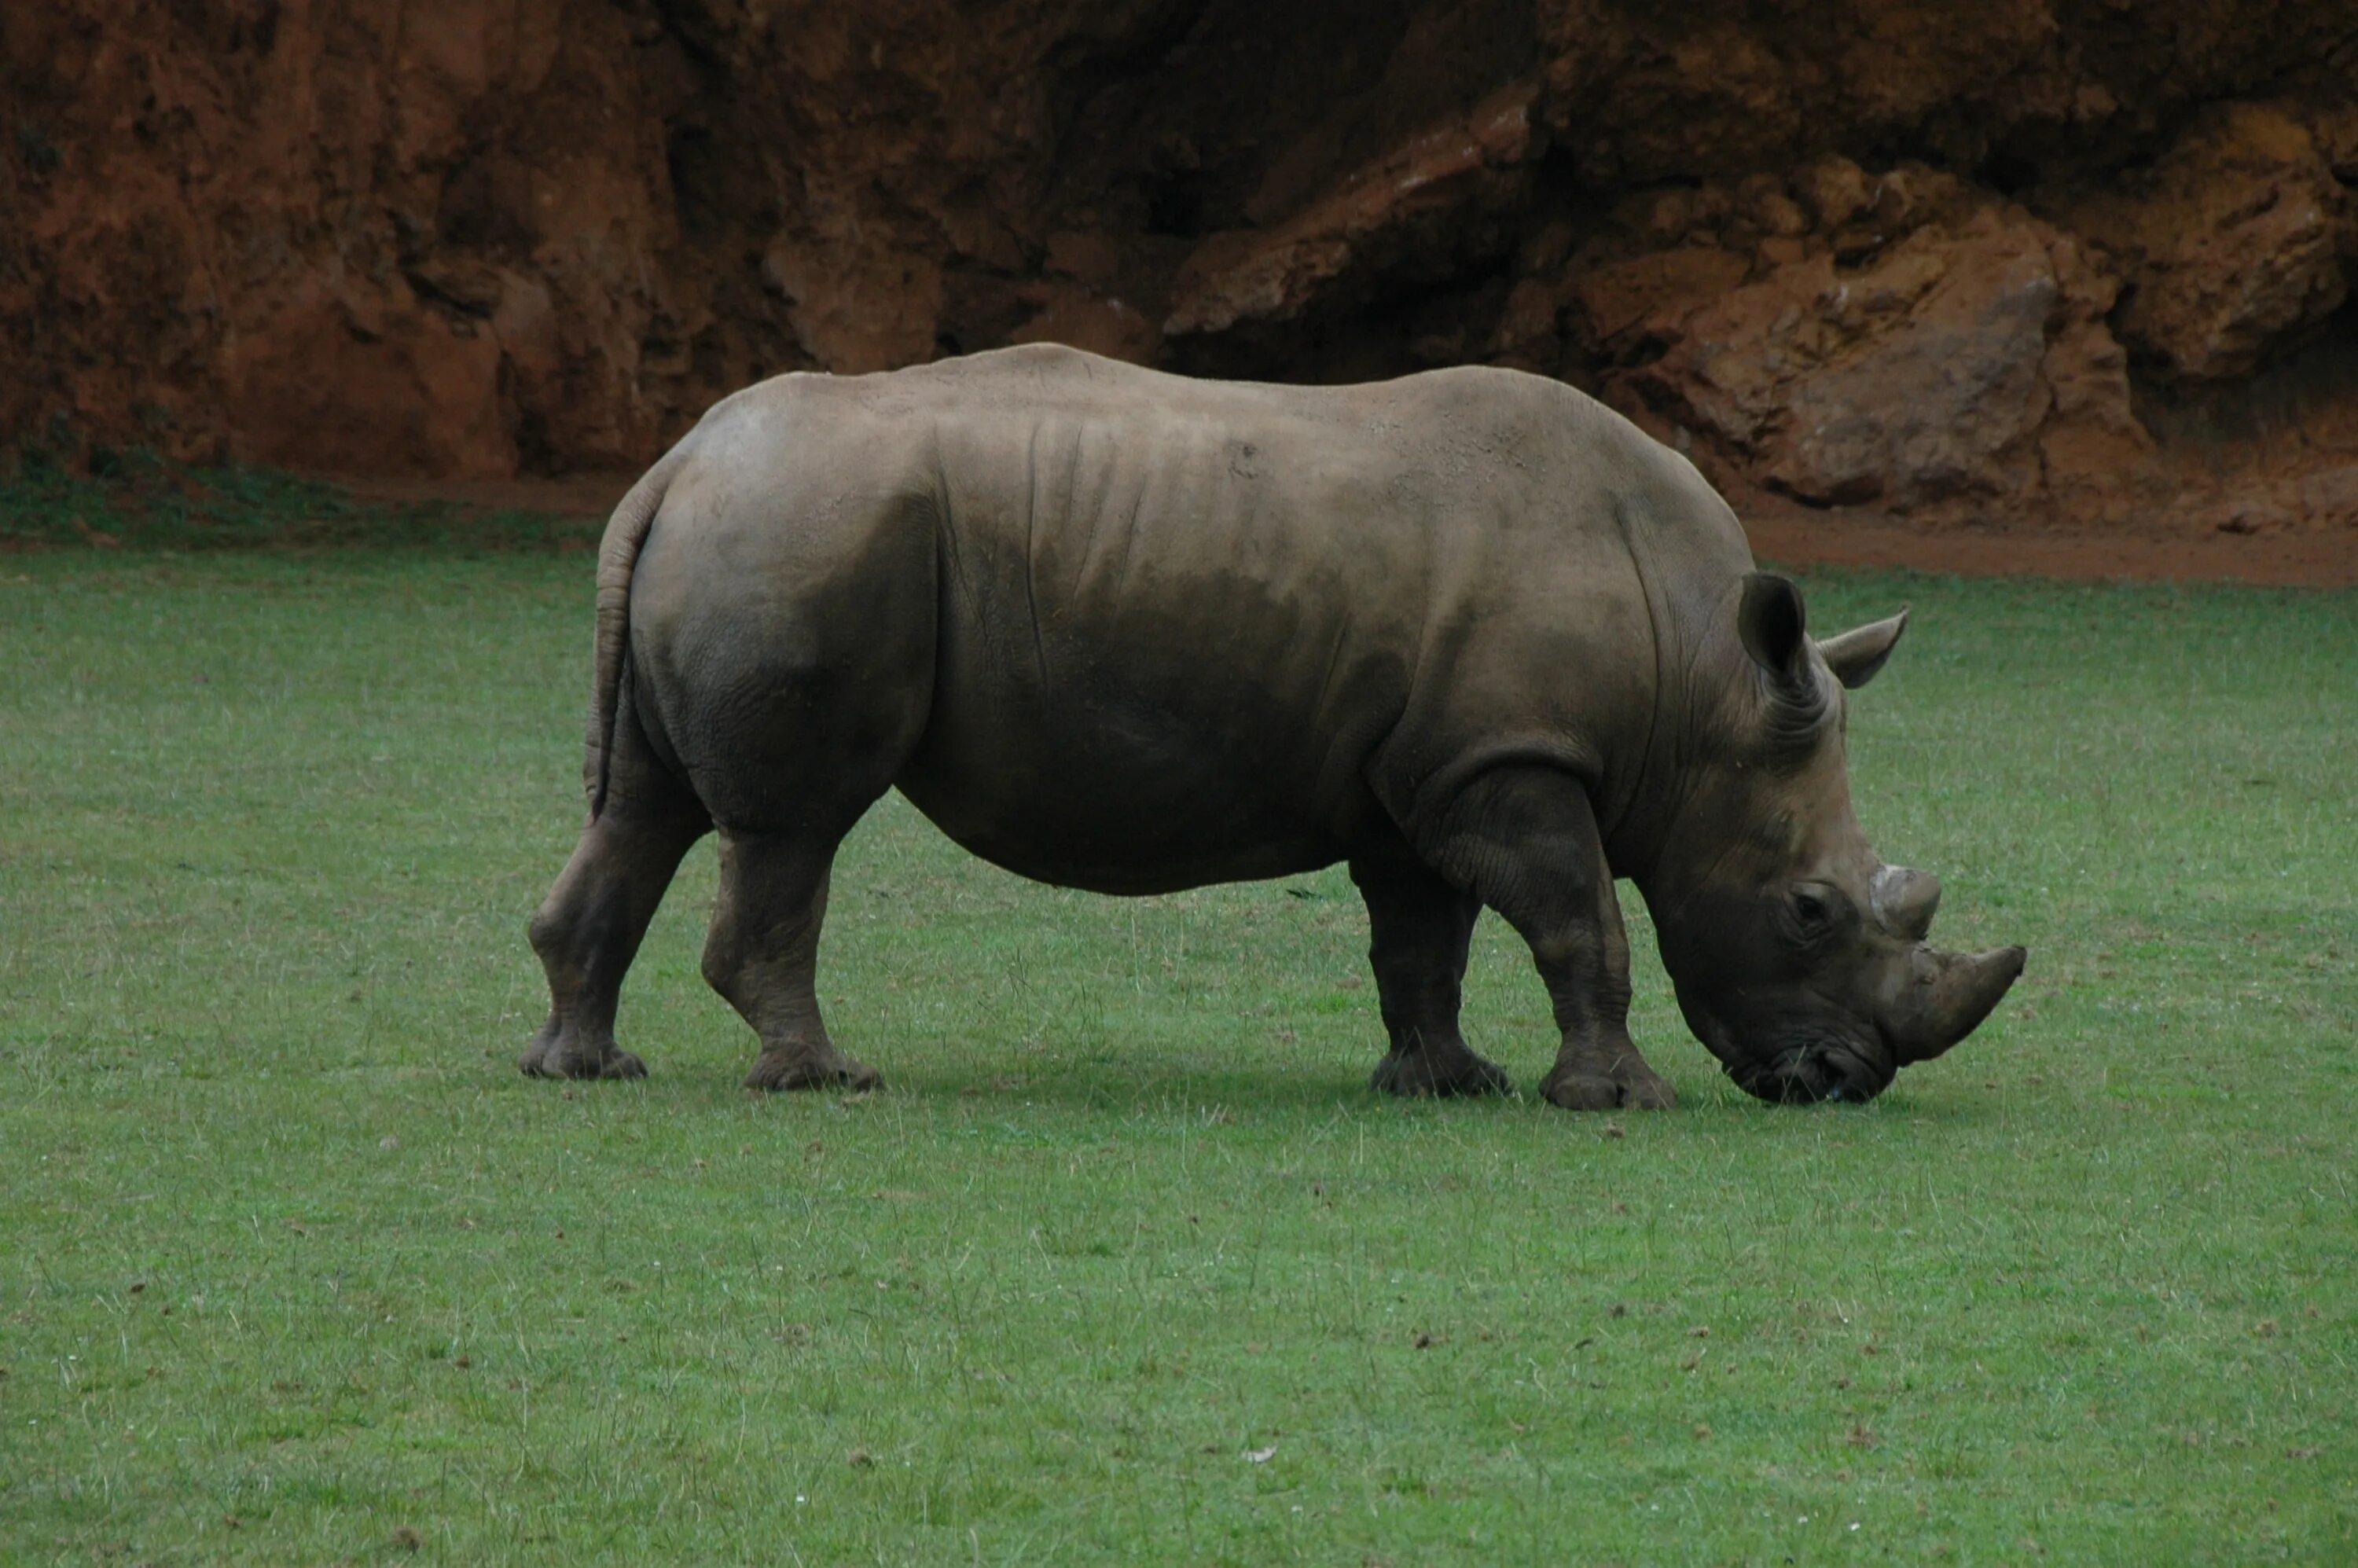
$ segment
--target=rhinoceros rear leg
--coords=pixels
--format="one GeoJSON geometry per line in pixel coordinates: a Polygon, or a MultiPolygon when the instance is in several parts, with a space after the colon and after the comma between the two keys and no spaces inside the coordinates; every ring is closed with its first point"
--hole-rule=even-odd
{"type": "Polygon", "coordinates": [[[1377,980],[1381,1014],[1390,1040],[1389,1053],[1372,1075],[1371,1088],[1405,1096],[1449,1096],[1504,1092],[1510,1087],[1504,1070],[1470,1050],[1459,1031],[1459,1011],[1470,935],[1480,908],[1479,901],[1406,856],[1404,845],[1401,855],[1353,859],[1349,870],[1368,908],[1370,928],[1369,961],[1377,980]]]}
{"type": "Polygon", "coordinates": [[[825,1028],[816,989],[816,965],[833,858],[849,823],[839,831],[817,832],[806,827],[773,832],[721,831],[720,891],[702,963],[706,979],[756,1031],[762,1051],[744,1082],[750,1089],[784,1090],[838,1087],[861,1090],[880,1086],[875,1070],[839,1053],[825,1028]]]}
{"type": "Polygon", "coordinates": [[[1572,776],[1545,767],[1499,767],[1479,776],[1454,800],[1431,849],[1439,863],[1469,881],[1483,903],[1498,911],[1526,941],[1548,991],[1561,1036],[1560,1052],[1540,1091],[1551,1102],[1572,1109],[1667,1108],[1675,1103],[1675,1091],[1643,1058],[1628,1033],[1629,949],[1602,842],[1586,792],[1572,776]]]}
{"type": "Polygon", "coordinates": [[[518,1061],[526,1076],[582,1078],[634,1078],[645,1076],[641,1058],[617,1047],[613,1033],[620,986],[684,853],[710,825],[686,790],[648,774],[649,789],[625,795],[618,759],[617,784],[603,811],[586,827],[571,858],[530,925],[531,942],[543,963],[551,995],[551,1014],[518,1061]]]}

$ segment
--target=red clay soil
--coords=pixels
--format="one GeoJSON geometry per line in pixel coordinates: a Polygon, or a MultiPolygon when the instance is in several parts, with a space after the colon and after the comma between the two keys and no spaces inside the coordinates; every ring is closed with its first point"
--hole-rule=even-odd
{"type": "Polygon", "coordinates": [[[475,481],[642,467],[720,395],[783,370],[860,372],[1043,338],[1191,373],[1326,383],[1484,362],[1558,377],[1603,397],[1738,493],[1772,557],[2349,582],[2358,535],[2358,12],[2350,0],[1640,2],[1616,0],[874,0],[829,5],[702,0],[416,0],[362,6],[308,0],[12,0],[0,24],[0,442],[97,468],[120,446],[336,472],[475,481]]]}
{"type": "Polygon", "coordinates": [[[1902,568],[1973,576],[2025,576],[2074,580],[2229,581],[2277,586],[2338,588],[2358,587],[2358,539],[2345,534],[2229,535],[2201,524],[2098,529],[1982,523],[1929,528],[1880,516],[1836,516],[1768,500],[1740,508],[1757,557],[1785,567],[1843,566],[1902,568]]]}

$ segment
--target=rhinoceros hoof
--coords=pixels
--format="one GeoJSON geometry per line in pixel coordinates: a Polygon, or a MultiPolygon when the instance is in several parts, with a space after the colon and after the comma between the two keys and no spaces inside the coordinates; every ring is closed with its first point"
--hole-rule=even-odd
{"type": "Polygon", "coordinates": [[[1573,1110],[1669,1109],[1676,1105],[1675,1090],[1664,1080],[1649,1071],[1625,1083],[1611,1077],[1588,1074],[1552,1075],[1541,1086],[1543,1098],[1561,1108],[1573,1110]]]}
{"type": "Polygon", "coordinates": [[[553,1039],[536,1039],[519,1059],[518,1067],[526,1076],[579,1079],[637,1079],[646,1076],[646,1067],[639,1056],[615,1047],[587,1048],[560,1036],[553,1039]]]}
{"type": "Polygon", "coordinates": [[[1376,1068],[1369,1084],[1374,1090],[1410,1098],[1439,1098],[1508,1093],[1511,1084],[1502,1067],[1468,1051],[1438,1059],[1429,1053],[1389,1054],[1376,1068]]]}
{"type": "Polygon", "coordinates": [[[743,1080],[746,1088],[763,1091],[785,1091],[840,1088],[859,1093],[881,1088],[881,1076],[874,1068],[845,1057],[773,1056],[764,1053],[743,1080]]]}

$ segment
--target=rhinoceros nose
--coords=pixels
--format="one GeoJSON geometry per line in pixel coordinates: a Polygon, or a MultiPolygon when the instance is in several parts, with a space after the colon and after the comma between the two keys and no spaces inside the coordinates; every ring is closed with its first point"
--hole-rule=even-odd
{"type": "Polygon", "coordinates": [[[1930,872],[1903,867],[1885,866],[1875,874],[1869,901],[1876,919],[1888,930],[1911,941],[1924,941],[1942,896],[1938,879],[1930,872]]]}

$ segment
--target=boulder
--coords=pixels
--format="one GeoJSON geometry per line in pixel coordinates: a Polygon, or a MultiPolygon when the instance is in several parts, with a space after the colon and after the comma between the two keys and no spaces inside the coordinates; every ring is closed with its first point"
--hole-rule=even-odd
{"type": "Polygon", "coordinates": [[[2155,165],[2123,178],[2049,193],[2039,204],[2060,223],[2086,237],[2105,254],[2125,287],[2118,330],[2130,348],[2180,380],[2216,381],[2249,375],[2265,359],[2339,308],[2347,295],[2343,251],[2350,232],[2347,199],[2307,126],[2275,107],[2241,103],[2200,117],[2155,165]]]}
{"type": "Polygon", "coordinates": [[[1491,225],[1484,246],[1485,222],[1520,208],[1531,184],[1525,168],[1544,145],[1531,121],[1535,85],[1517,82],[1488,96],[1468,114],[1432,126],[1373,159],[1325,194],[1269,230],[1226,231],[1209,235],[1178,270],[1163,332],[1169,339],[1223,332],[1242,325],[1280,322],[1300,317],[1314,303],[1342,303],[1363,297],[1388,278],[1442,276],[1464,265],[1469,248],[1496,248],[1511,243],[1511,231],[1491,225]]]}
{"type": "MultiPolygon", "coordinates": [[[[1758,281],[1713,295],[1682,288],[1649,315],[1606,336],[1659,346],[1659,356],[1612,373],[1605,383],[1608,398],[1682,430],[1725,463],[1805,503],[1828,505],[1872,502],[1902,512],[1967,496],[2017,501],[2051,481],[2050,457],[2071,470],[2136,465],[2148,445],[2129,407],[2125,359],[2103,323],[2115,292],[2066,236],[2019,211],[1985,208],[1956,226],[1923,226],[1864,267],[1843,268],[1830,252],[1771,269],[1758,281]]],[[[1592,308],[1592,319],[1608,329],[1620,319],[1592,308]]],[[[1612,287],[1605,298],[1628,298],[1630,290],[1612,287]]]]}

